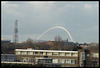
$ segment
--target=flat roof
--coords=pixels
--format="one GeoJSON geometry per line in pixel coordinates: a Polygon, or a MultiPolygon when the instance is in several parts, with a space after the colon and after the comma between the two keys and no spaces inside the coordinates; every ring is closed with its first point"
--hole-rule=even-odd
{"type": "Polygon", "coordinates": [[[3,55],[17,55],[15,54],[0,54],[3,55]]]}
{"type": "Polygon", "coordinates": [[[28,49],[15,49],[15,51],[31,51],[44,52],[71,52],[78,53],[78,51],[67,51],[55,50],[40,50],[28,49]]]}
{"type": "Polygon", "coordinates": [[[35,58],[38,59],[44,59],[42,60],[47,59],[54,59],[52,58],[35,58]]]}

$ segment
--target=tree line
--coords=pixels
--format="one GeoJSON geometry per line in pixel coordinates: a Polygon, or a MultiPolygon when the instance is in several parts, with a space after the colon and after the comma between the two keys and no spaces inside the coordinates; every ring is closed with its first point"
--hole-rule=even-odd
{"type": "MultiPolygon", "coordinates": [[[[82,47],[78,47],[75,43],[75,45],[67,44],[65,44],[60,36],[55,36],[54,41],[50,41],[52,42],[52,45],[46,44],[46,42],[35,42],[31,39],[30,38],[27,40],[21,43],[16,43],[2,44],[1,47],[1,53],[5,54],[9,54],[14,53],[15,49],[23,49],[30,48],[42,50],[68,50],[68,51],[72,50],[76,50],[82,47]]],[[[47,40],[47,42],[48,42],[48,41],[47,40]]]]}

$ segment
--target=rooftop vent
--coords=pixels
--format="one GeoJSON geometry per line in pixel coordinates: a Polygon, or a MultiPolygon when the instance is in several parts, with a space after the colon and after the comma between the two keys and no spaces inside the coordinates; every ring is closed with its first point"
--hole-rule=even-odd
{"type": "Polygon", "coordinates": [[[27,48],[27,50],[32,50],[32,48],[27,48]]]}

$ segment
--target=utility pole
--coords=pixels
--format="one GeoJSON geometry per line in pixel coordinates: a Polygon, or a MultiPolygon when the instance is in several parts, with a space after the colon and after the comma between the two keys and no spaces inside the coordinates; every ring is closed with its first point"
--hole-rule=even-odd
{"type": "Polygon", "coordinates": [[[13,42],[16,43],[18,43],[18,27],[17,20],[15,20],[14,32],[13,42]]]}

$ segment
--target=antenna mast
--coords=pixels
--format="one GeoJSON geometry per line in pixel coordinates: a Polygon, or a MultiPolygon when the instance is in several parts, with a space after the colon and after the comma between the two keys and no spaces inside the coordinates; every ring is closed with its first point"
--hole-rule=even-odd
{"type": "Polygon", "coordinates": [[[14,36],[13,41],[14,43],[18,43],[18,27],[17,20],[15,20],[15,24],[14,31],[14,36]]]}

